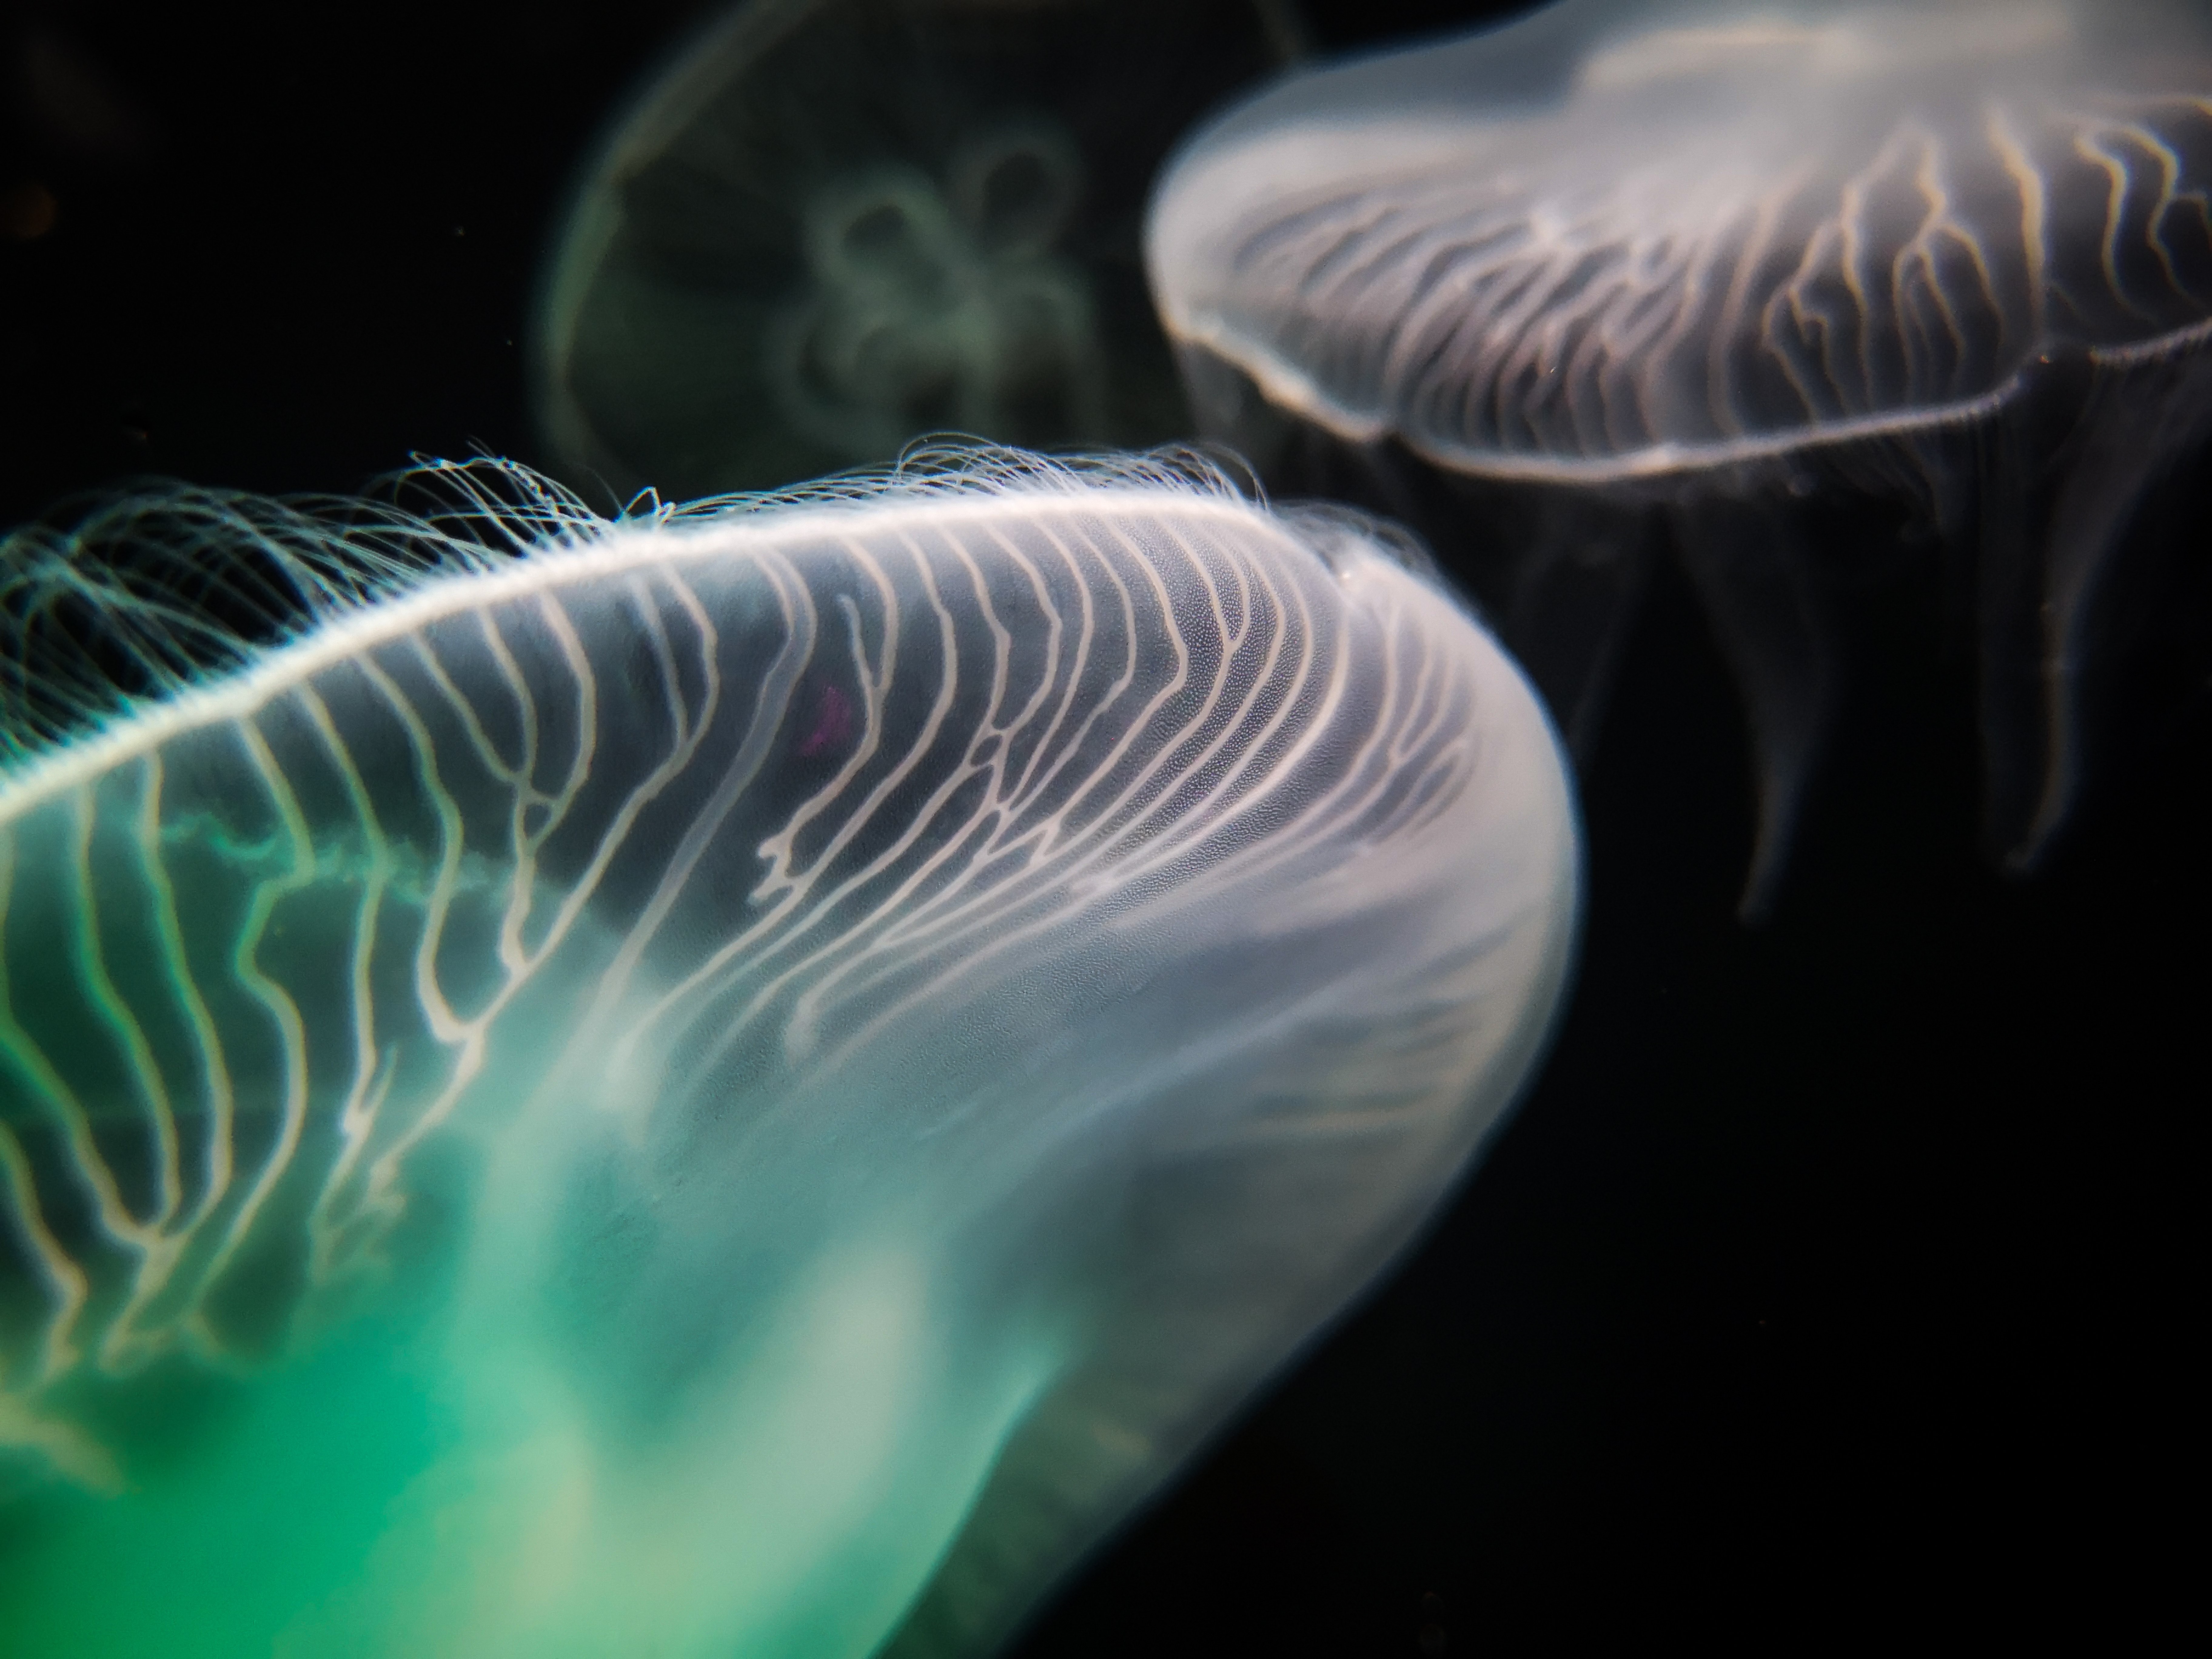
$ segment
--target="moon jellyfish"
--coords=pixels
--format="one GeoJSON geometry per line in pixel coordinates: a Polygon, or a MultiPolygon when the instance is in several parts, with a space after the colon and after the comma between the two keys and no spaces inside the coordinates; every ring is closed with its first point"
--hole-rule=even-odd
{"type": "Polygon", "coordinates": [[[777,486],[834,469],[890,461],[915,436],[949,429],[1030,447],[1150,446],[1184,436],[1189,420],[1143,283],[1139,228],[1150,179],[1174,139],[1212,102],[1283,63],[1296,38],[1287,0],[1051,0],[1010,6],[963,0],[751,0],[709,30],[639,98],[588,169],[550,267],[536,331],[538,417],[559,468],[573,481],[679,495],[777,486]]]}
{"type": "Polygon", "coordinates": [[[2152,629],[2160,570],[2179,564],[2176,501],[2212,432],[2212,34],[2197,9],[2158,0],[1951,0],[1941,4],[1566,1],[1510,27],[1285,81],[1190,143],[1158,192],[1149,232],[1152,282],[1209,431],[1249,448],[1267,477],[1390,502],[1452,552],[1585,750],[1631,602],[1656,549],[1671,547],[1699,595],[1745,700],[1760,781],[1760,834],[1746,907],[1765,903],[1849,678],[1850,619],[1899,568],[1936,571],[1977,637],[1987,833],[2013,868],[2033,866],[2065,823],[2126,707],[2132,641],[2152,629]]]}
{"type": "Polygon", "coordinates": [[[1162,460],[1063,467],[995,453],[879,481],[603,521],[520,468],[432,467],[433,515],[184,492],[129,500],[6,544],[8,763],[0,788],[0,1590],[12,1652],[110,1655],[849,1655],[981,1650],[1405,1244],[1511,1101],[1538,1057],[1569,968],[1577,908],[1577,820],[1553,729],[1515,666],[1391,533],[1344,512],[1269,513],[1197,469],[1162,460]]]}

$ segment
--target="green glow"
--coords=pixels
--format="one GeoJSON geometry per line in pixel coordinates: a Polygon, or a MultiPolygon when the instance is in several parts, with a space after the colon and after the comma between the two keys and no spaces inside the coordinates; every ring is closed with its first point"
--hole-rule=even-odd
{"type": "Polygon", "coordinates": [[[246,1408],[118,1501],[58,1488],[15,1513],[0,1535],[0,1594],[14,1654],[133,1659],[225,1659],[259,1651],[306,1659],[361,1656],[859,1655],[874,1647],[925,1580],[978,1490],[1002,1437],[1051,1373],[1050,1351],[1015,1349],[986,1367],[945,1353],[918,1261],[890,1250],[829,1263],[773,1320],[752,1362],[697,1395],[635,1461],[595,1450],[594,1426],[544,1359],[519,1343],[469,1334],[476,1309],[410,1328],[370,1319],[253,1386],[246,1408]],[[117,1594],[116,1562],[131,1562],[128,1595],[117,1594]]]}
{"type": "MultiPolygon", "coordinates": [[[[575,514],[518,560],[451,553],[449,570],[338,611],[287,647],[0,773],[0,1649],[8,1659],[863,1659],[871,1653],[983,1651],[1406,1241],[1533,1064],[1565,975],[1575,908],[1572,813],[1555,743],[1520,678],[1450,601],[1348,521],[1278,520],[1206,482],[1137,471],[1091,478],[1025,462],[1009,472],[614,526],[575,514]]],[[[0,550],[7,560],[82,592],[76,550],[0,550]]],[[[116,623],[156,628],[173,602],[125,594],[116,623]]],[[[336,585],[350,542],[295,556],[336,585]]]]}

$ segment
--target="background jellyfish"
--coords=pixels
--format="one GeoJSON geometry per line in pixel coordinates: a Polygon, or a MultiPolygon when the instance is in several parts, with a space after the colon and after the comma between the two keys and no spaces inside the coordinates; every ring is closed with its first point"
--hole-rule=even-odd
{"type": "Polygon", "coordinates": [[[1143,285],[1139,230],[1149,179],[1175,137],[1225,93],[1285,62],[1297,39],[1288,0],[1210,0],[1200,5],[1067,0],[1017,6],[819,0],[742,5],[685,52],[622,122],[586,175],[552,264],[536,332],[540,425],[571,482],[677,495],[778,485],[834,468],[890,460],[914,436],[948,429],[1033,446],[1146,445],[1182,436],[1188,420],[1143,285]]]}
{"type": "Polygon", "coordinates": [[[1854,662],[1853,612],[1906,567],[1940,574],[1978,640],[1988,837],[2014,868],[2041,858],[2143,687],[2136,671],[2193,561],[2179,501],[2212,424],[2205,342],[2212,305],[2212,51],[2199,12],[2177,4],[1713,5],[1569,0],[1507,28],[1286,81],[1197,138],[1160,187],[1149,233],[1152,278],[1208,430],[1248,447],[1271,477],[1385,501],[1430,528],[1486,599],[1586,751],[1626,612],[1655,546],[1671,545],[1698,593],[1746,701],[1760,781],[1760,829],[1746,908],[1763,906],[1854,662]]]}
{"type": "Polygon", "coordinates": [[[131,500],[4,546],[11,757],[0,799],[0,1594],[29,1652],[867,1653],[980,1650],[1398,1249],[1514,1096],[1540,1049],[1565,976],[1577,906],[1575,817],[1553,732],[1516,670],[1395,541],[1346,514],[1268,515],[1203,475],[1137,463],[1070,471],[1018,459],[608,524],[511,468],[433,469],[442,519],[188,493],[131,500]],[[228,644],[252,616],[290,624],[276,649],[228,644]]]}

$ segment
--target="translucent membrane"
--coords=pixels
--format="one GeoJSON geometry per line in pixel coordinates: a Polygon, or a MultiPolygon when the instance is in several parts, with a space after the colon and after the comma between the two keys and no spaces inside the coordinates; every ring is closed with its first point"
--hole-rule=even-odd
{"type": "Polygon", "coordinates": [[[1370,523],[1269,513],[1164,465],[1065,470],[1000,459],[927,478],[602,523],[515,470],[448,469],[464,511],[433,522],[182,494],[16,539],[9,602],[16,729],[46,730],[0,781],[0,1603],[24,1652],[117,1655],[793,1655],[978,1651],[1402,1245],[1510,1102],[1537,1056],[1566,976],[1576,911],[1577,830],[1561,756],[1536,700],[1486,635],[1370,523]],[[214,617],[290,606],[289,642],[227,650],[214,617]],[[101,669],[162,693],[90,707],[101,669]]]}
{"type": "Polygon", "coordinates": [[[1279,67],[1297,42],[1287,0],[745,0],[689,42],[617,120],[586,173],[550,260],[535,332],[538,419],[559,466],[578,487],[656,488],[672,496],[777,485],[840,466],[890,461],[914,437],[949,429],[1032,447],[1156,444],[1187,434],[1189,419],[1141,277],[1144,196],[1177,136],[1220,98],[1279,67]]]}
{"type": "MultiPolygon", "coordinates": [[[[1511,27],[1287,80],[1188,143],[1155,197],[1148,246],[1154,288],[1210,429],[1270,456],[1286,414],[1354,447],[1386,445],[1458,478],[1671,511],[1669,530],[1745,688],[1765,773],[1769,854],[1781,845],[1836,692],[1821,617],[1832,554],[1803,520],[1844,498],[1895,500],[1979,561],[1992,835],[2015,860],[2032,861],[2063,821],[2082,779],[2082,735],[2097,701],[2103,588],[2142,497],[2202,445],[2211,425],[2212,40],[2199,9],[2160,0],[1719,4],[1703,0],[1565,0],[1511,27]]],[[[1568,712],[1594,682],[1633,558],[1585,545],[1577,562],[1548,546],[1551,640],[1568,712]]]]}

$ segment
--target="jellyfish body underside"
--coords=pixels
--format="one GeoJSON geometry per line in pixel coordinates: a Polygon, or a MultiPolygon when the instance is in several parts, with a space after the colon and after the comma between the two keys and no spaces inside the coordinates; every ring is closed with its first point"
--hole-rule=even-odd
{"type": "Polygon", "coordinates": [[[1674,550],[1747,702],[1762,816],[1747,908],[1765,902],[1847,678],[1852,598],[1909,565],[1961,593],[1978,635],[1988,839],[2002,862],[2033,866],[2063,829],[2109,735],[2139,592],[2170,557],[2142,528],[2212,437],[2207,318],[2212,316],[2212,64],[2197,27],[2172,8],[2133,8],[2130,33],[2073,7],[1776,9],[1753,27],[1706,8],[1582,3],[1502,31],[1286,83],[1194,143],[1154,203],[1152,273],[1205,429],[1246,449],[1279,487],[1328,487],[1415,517],[1493,610],[1583,750],[1593,739],[1630,603],[1655,549],[1674,550]]]}
{"type": "Polygon", "coordinates": [[[1573,909],[1572,819],[1549,730],[1514,670],[1437,591],[1336,520],[1302,532],[1213,495],[927,501],[642,527],[422,587],[336,621],[256,666],[18,770],[0,807],[0,1196],[7,1205],[0,1323],[0,1595],[35,1650],[117,1653],[867,1653],[904,1624],[901,1651],[977,1651],[1402,1243],[1527,1072],[1563,980],[1573,909]]]}

